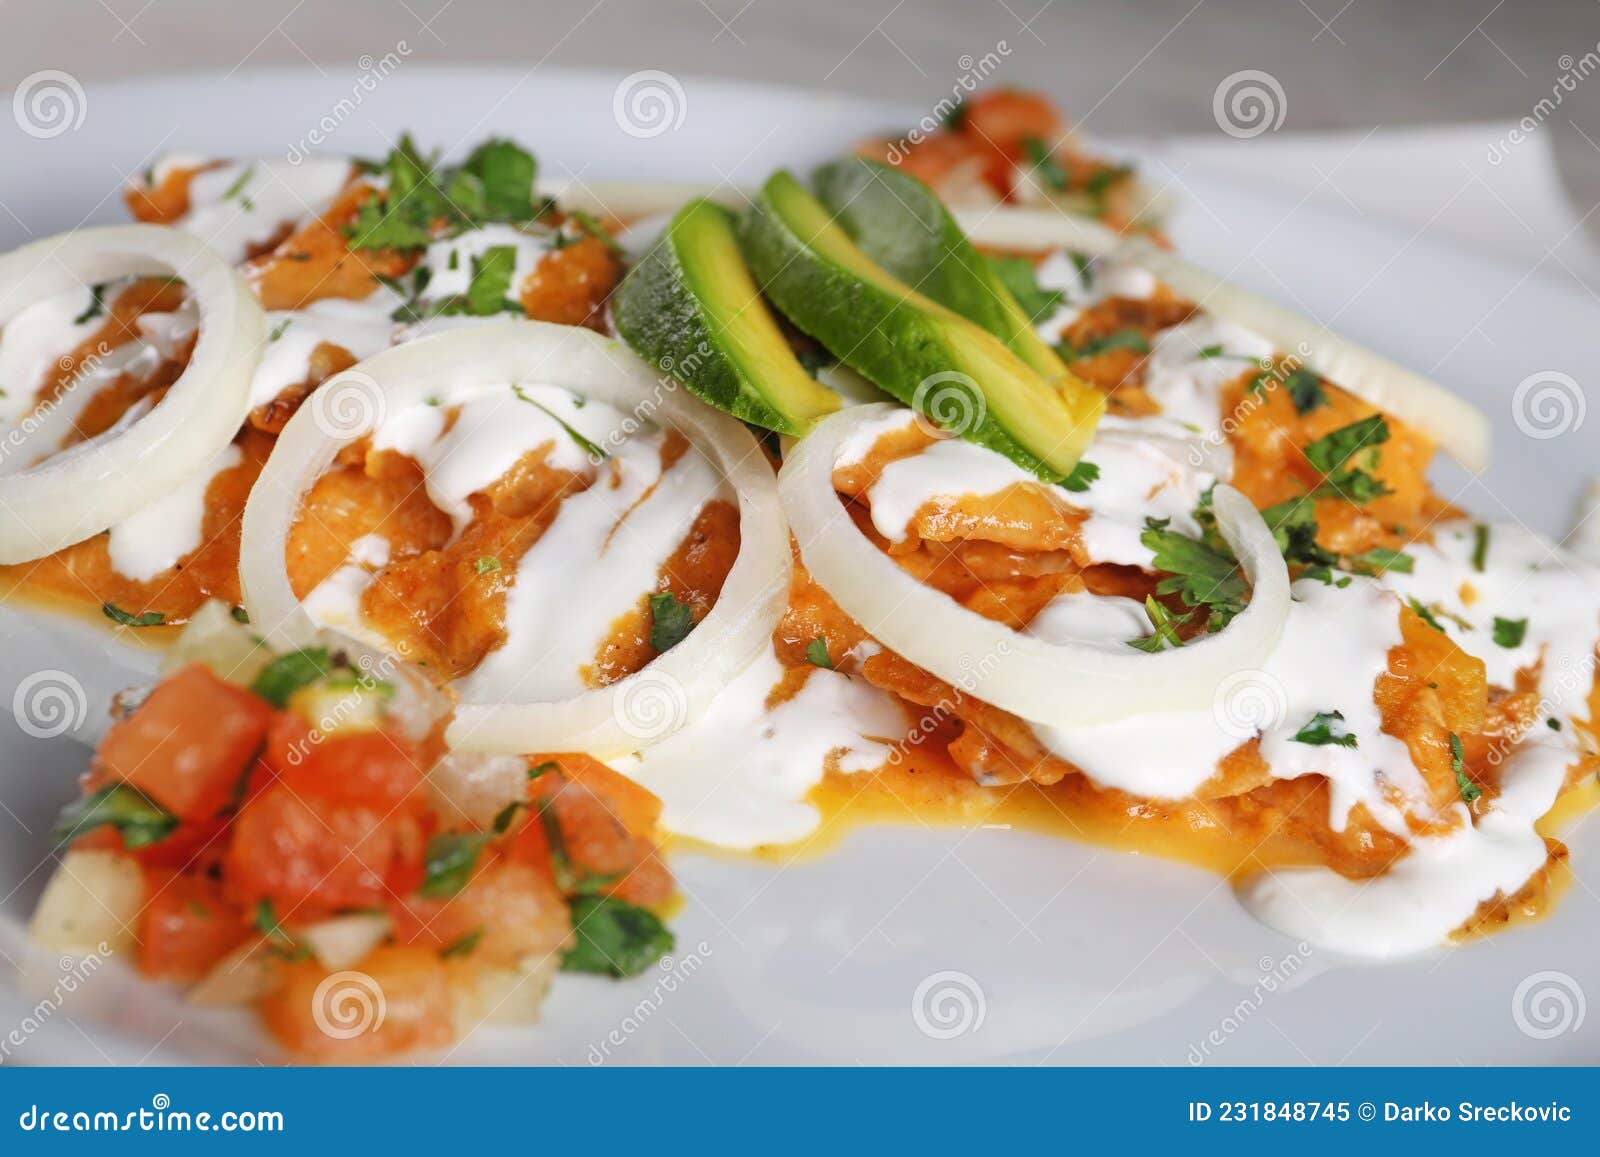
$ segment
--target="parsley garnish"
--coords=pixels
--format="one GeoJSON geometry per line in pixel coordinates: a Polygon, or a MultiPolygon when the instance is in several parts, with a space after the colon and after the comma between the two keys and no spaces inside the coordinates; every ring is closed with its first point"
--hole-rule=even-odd
{"type": "Polygon", "coordinates": [[[491,140],[475,148],[463,167],[463,171],[477,178],[482,190],[483,210],[480,218],[488,221],[525,222],[538,215],[532,199],[537,166],[533,156],[510,140],[491,140]]]}
{"type": "Polygon", "coordinates": [[[613,897],[583,895],[573,899],[571,907],[575,945],[562,960],[563,971],[601,974],[619,978],[637,975],[674,947],[675,937],[652,912],[613,897]]]}
{"type": "Polygon", "coordinates": [[[248,611],[242,606],[233,606],[230,610],[231,617],[237,622],[248,625],[250,621],[248,611]]]}
{"type": "Polygon", "coordinates": [[[1036,174],[1045,185],[1056,191],[1066,191],[1068,187],[1068,174],[1054,154],[1050,145],[1040,137],[1023,137],[1022,144],[1024,155],[1036,174]]]}
{"type": "MultiPolygon", "coordinates": [[[[598,220],[589,212],[579,209],[567,210],[567,218],[577,225],[583,234],[601,241],[614,255],[623,256],[624,250],[613,234],[602,226],[598,220]]],[[[563,235],[557,233],[558,240],[564,240],[563,235]]]]}
{"type": "Polygon", "coordinates": [[[1382,574],[1386,571],[1409,574],[1414,570],[1414,558],[1403,552],[1384,547],[1377,547],[1363,553],[1346,557],[1346,563],[1360,573],[1382,574]]]}
{"type": "Polygon", "coordinates": [[[688,635],[695,625],[691,608],[685,603],[679,601],[673,593],[669,591],[651,595],[648,600],[652,622],[649,642],[652,648],[659,652],[667,651],[680,642],[688,635]]]}
{"type": "Polygon", "coordinates": [[[1166,529],[1166,520],[1148,519],[1140,542],[1154,553],[1154,568],[1169,574],[1157,584],[1156,594],[1178,594],[1186,607],[1207,609],[1209,616],[1207,630],[1220,631],[1245,605],[1246,584],[1232,555],[1203,541],[1166,529]]]}
{"type": "Polygon", "coordinates": [[[828,643],[825,636],[819,635],[810,642],[806,648],[805,655],[808,662],[817,667],[831,670],[835,669],[829,653],[828,643]]]}
{"type": "Polygon", "coordinates": [[[257,902],[254,918],[255,926],[268,942],[269,948],[273,953],[290,960],[301,960],[309,958],[311,954],[308,948],[298,943],[277,919],[272,900],[263,898],[257,902]]]}
{"type": "Polygon", "coordinates": [[[1308,369],[1300,368],[1295,370],[1284,380],[1283,385],[1290,397],[1298,414],[1304,415],[1326,404],[1327,398],[1320,376],[1308,369]]]}
{"type": "Polygon", "coordinates": [[[1357,747],[1357,737],[1344,729],[1344,715],[1336,710],[1329,712],[1319,712],[1293,736],[1294,741],[1313,746],[1337,745],[1352,748],[1357,747]]]}
{"type": "Polygon", "coordinates": [[[1374,449],[1389,439],[1389,429],[1382,414],[1374,415],[1337,429],[1307,445],[1303,451],[1309,463],[1324,476],[1324,482],[1313,491],[1313,497],[1339,496],[1360,505],[1389,492],[1389,488],[1373,476],[1365,466],[1348,464],[1359,455],[1370,457],[1369,465],[1375,465],[1376,453],[1366,456],[1365,452],[1374,449]]]}
{"type": "Polygon", "coordinates": [[[528,780],[532,781],[553,770],[558,770],[558,764],[554,761],[544,761],[528,770],[527,776],[528,780]]]}
{"type": "Polygon", "coordinates": [[[1268,507],[1262,514],[1287,564],[1307,567],[1300,577],[1311,577],[1327,582],[1331,581],[1331,567],[1338,561],[1337,556],[1317,543],[1318,524],[1315,518],[1314,502],[1307,495],[1268,507]]]}
{"type": "Polygon", "coordinates": [[[486,832],[436,834],[428,840],[425,852],[425,877],[417,893],[428,898],[443,899],[455,895],[467,884],[490,837],[486,832]]]}
{"type": "Polygon", "coordinates": [[[296,650],[276,657],[259,672],[252,684],[252,692],[282,710],[296,691],[329,675],[333,667],[328,649],[323,646],[296,650]]]}
{"type": "Polygon", "coordinates": [[[1182,645],[1182,640],[1177,633],[1177,628],[1187,622],[1188,618],[1174,619],[1166,607],[1152,596],[1146,596],[1145,609],[1154,629],[1153,634],[1126,642],[1131,647],[1149,653],[1157,653],[1169,647],[1175,648],[1182,645]]]}
{"type": "Polygon", "coordinates": [[[482,317],[504,312],[523,314],[522,305],[509,297],[516,264],[516,249],[512,246],[493,246],[472,258],[472,275],[465,295],[440,304],[435,308],[442,313],[461,313],[482,317]]]}
{"type": "MultiPolygon", "coordinates": [[[[256,168],[252,163],[244,169],[226,191],[221,199],[228,202],[241,195],[244,189],[255,174],[256,168]]],[[[242,199],[241,203],[247,210],[253,208],[248,199],[242,199]]]]}
{"type": "Polygon", "coordinates": [[[484,556],[477,559],[474,565],[477,574],[482,575],[496,571],[500,568],[501,564],[499,559],[493,556],[484,556]]]}
{"type": "Polygon", "coordinates": [[[484,934],[484,929],[480,927],[467,932],[441,949],[439,953],[441,958],[457,958],[469,956],[475,949],[484,934]]]}
{"type": "Polygon", "coordinates": [[[1493,641],[1503,648],[1514,649],[1520,646],[1524,640],[1528,624],[1528,618],[1512,620],[1496,616],[1493,621],[1493,641]]]}
{"type": "Polygon", "coordinates": [[[285,319],[280,322],[269,332],[268,342],[275,342],[280,339],[292,323],[291,319],[285,319]]]}
{"type": "Polygon", "coordinates": [[[102,611],[105,616],[122,625],[133,627],[146,627],[160,625],[164,620],[164,612],[151,611],[135,614],[124,610],[110,602],[103,602],[102,611]]]}
{"type": "Polygon", "coordinates": [[[1490,536],[1490,527],[1486,524],[1479,523],[1474,525],[1474,546],[1471,557],[1471,563],[1475,572],[1484,573],[1490,536]]]}
{"type": "Polygon", "coordinates": [[[989,256],[987,260],[996,277],[1002,285],[1016,300],[1026,314],[1035,321],[1053,312],[1060,304],[1064,295],[1061,290],[1047,290],[1038,285],[1034,264],[1026,258],[989,256]]]}
{"type": "Polygon", "coordinates": [[[1451,733],[1449,737],[1452,770],[1463,802],[1470,805],[1482,796],[1482,789],[1468,777],[1465,767],[1462,742],[1457,734],[1451,733]]]}
{"type": "Polygon", "coordinates": [[[125,784],[112,784],[67,805],[60,813],[51,832],[52,839],[58,842],[69,842],[100,827],[113,827],[121,833],[124,847],[131,850],[151,845],[165,839],[178,825],[178,819],[139,791],[125,784]]]}
{"type": "Polygon", "coordinates": [[[601,874],[578,868],[572,862],[566,843],[565,836],[550,800],[546,800],[541,806],[538,814],[545,833],[550,852],[552,869],[558,889],[567,895],[594,895],[616,882],[624,873],[601,874]]]}
{"type": "Polygon", "coordinates": [[[91,286],[91,302],[80,314],[73,319],[73,325],[81,325],[103,314],[105,305],[105,293],[110,283],[101,283],[91,286]]]}
{"type": "Polygon", "coordinates": [[[1441,633],[1446,633],[1443,625],[1435,613],[1437,609],[1423,604],[1413,596],[1408,596],[1406,601],[1408,606],[1428,625],[1441,633]]]}
{"type": "Polygon", "coordinates": [[[1115,350],[1129,350],[1141,354],[1149,354],[1151,346],[1145,334],[1139,329],[1127,327],[1106,335],[1089,339],[1080,347],[1075,348],[1063,341],[1054,348],[1066,360],[1091,357],[1115,350]]]}
{"type": "Polygon", "coordinates": [[[602,448],[587,438],[572,426],[526,392],[522,386],[514,383],[511,387],[515,396],[520,400],[538,408],[560,425],[567,434],[593,461],[598,462],[609,458],[609,454],[602,448]]]}
{"type": "Polygon", "coordinates": [[[1085,492],[1092,483],[1098,479],[1100,474],[1099,466],[1091,462],[1080,460],[1068,475],[1060,481],[1059,485],[1066,490],[1077,493],[1085,492]]]}

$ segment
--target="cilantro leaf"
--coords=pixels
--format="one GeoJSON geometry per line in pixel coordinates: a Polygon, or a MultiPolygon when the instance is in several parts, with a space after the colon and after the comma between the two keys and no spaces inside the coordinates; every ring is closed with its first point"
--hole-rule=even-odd
{"type": "Polygon", "coordinates": [[[276,657],[259,672],[252,684],[252,692],[281,710],[297,690],[330,675],[332,668],[330,653],[326,647],[314,647],[293,651],[276,657]]]}
{"type": "Polygon", "coordinates": [[[586,437],[574,427],[526,392],[520,384],[513,383],[511,388],[515,396],[520,400],[536,407],[559,424],[576,445],[587,454],[592,461],[597,463],[609,459],[609,454],[601,447],[586,437]]]}
{"type": "Polygon", "coordinates": [[[1055,155],[1049,143],[1038,137],[1030,136],[1022,138],[1022,145],[1025,158],[1042,183],[1052,190],[1063,192],[1068,189],[1068,174],[1055,155]]]}
{"type": "Polygon", "coordinates": [[[73,325],[81,325],[102,315],[105,308],[105,295],[110,283],[99,283],[91,286],[91,300],[89,304],[80,314],[73,318],[73,325]]]}
{"type": "Polygon", "coordinates": [[[1064,296],[1061,290],[1047,290],[1038,285],[1034,264],[1026,258],[1016,257],[988,256],[987,261],[998,279],[1016,300],[1026,314],[1035,321],[1052,313],[1060,304],[1064,296]]]}
{"type": "Polygon", "coordinates": [[[164,621],[164,612],[152,611],[136,614],[126,611],[110,602],[102,602],[102,612],[105,616],[122,625],[134,627],[145,627],[159,625],[164,621]]]}
{"type": "Polygon", "coordinates": [[[807,661],[817,667],[833,670],[834,666],[829,653],[828,643],[825,636],[819,635],[808,644],[805,653],[807,661]]]}
{"type": "Polygon", "coordinates": [[[1410,609],[1420,617],[1429,626],[1441,633],[1446,633],[1444,626],[1437,616],[1436,609],[1422,603],[1413,596],[1408,596],[1406,602],[1410,609]]]}
{"type": "Polygon", "coordinates": [[[1509,649],[1515,649],[1521,645],[1525,637],[1528,624],[1528,618],[1512,620],[1496,616],[1493,621],[1493,641],[1499,646],[1509,649]]]}
{"type": "Polygon", "coordinates": [[[112,827],[121,833],[124,847],[130,849],[145,847],[163,840],[175,830],[179,823],[178,819],[139,791],[125,784],[112,784],[69,804],[60,812],[51,832],[51,838],[59,843],[69,842],[100,827],[112,827]]]}
{"type": "Polygon", "coordinates": [[[1340,496],[1359,506],[1390,492],[1389,488],[1371,474],[1366,466],[1349,464],[1359,455],[1375,466],[1377,447],[1388,440],[1390,432],[1383,414],[1375,414],[1331,432],[1305,446],[1303,452],[1310,464],[1324,476],[1324,482],[1313,491],[1313,497],[1340,496]]]}
{"type": "Polygon", "coordinates": [[[491,573],[500,569],[501,563],[497,557],[491,556],[481,556],[474,563],[475,572],[479,575],[491,573]]]}
{"type": "Polygon", "coordinates": [[[1140,329],[1127,327],[1108,334],[1087,340],[1081,347],[1072,347],[1066,342],[1059,343],[1056,347],[1057,352],[1066,360],[1091,357],[1116,350],[1129,350],[1141,354],[1148,354],[1151,348],[1147,337],[1140,329]]]}
{"type": "Polygon", "coordinates": [[[254,915],[255,928],[266,938],[270,950],[275,954],[290,960],[302,960],[311,957],[310,950],[296,941],[277,918],[272,900],[263,898],[257,903],[254,915]]]}
{"type": "Polygon", "coordinates": [[[425,877],[418,890],[419,895],[429,898],[441,899],[453,896],[463,888],[469,880],[490,837],[488,833],[468,832],[435,835],[428,840],[425,851],[425,877]]]}
{"type": "Polygon", "coordinates": [[[1147,653],[1156,653],[1169,647],[1176,648],[1183,645],[1176,629],[1187,622],[1189,617],[1175,619],[1164,605],[1151,596],[1146,596],[1145,609],[1154,629],[1152,634],[1136,639],[1127,641],[1127,645],[1147,653]]]}
{"type": "Polygon", "coordinates": [[[1380,574],[1389,571],[1408,574],[1414,571],[1414,558],[1403,552],[1384,547],[1377,547],[1360,554],[1348,556],[1345,562],[1362,573],[1380,574]]]}
{"type": "Polygon", "coordinates": [[[563,971],[599,974],[619,978],[637,975],[674,947],[676,938],[652,912],[613,897],[582,895],[573,899],[571,907],[575,945],[562,960],[563,971]]]}
{"type": "Polygon", "coordinates": [[[520,314],[525,312],[520,304],[509,296],[516,265],[516,249],[512,246],[493,246],[473,258],[471,279],[461,307],[468,315],[482,317],[504,312],[520,314]]]}
{"type": "Polygon", "coordinates": [[[658,652],[667,651],[684,639],[695,626],[692,610],[688,604],[679,601],[673,593],[669,591],[649,596],[649,604],[652,622],[649,644],[658,652]]]}
{"type": "Polygon", "coordinates": [[[1099,479],[1100,473],[1099,467],[1091,462],[1080,460],[1074,467],[1070,473],[1058,483],[1062,488],[1072,492],[1079,493],[1086,491],[1092,483],[1099,479]]]}
{"type": "Polygon", "coordinates": [[[1246,585],[1237,562],[1231,555],[1200,540],[1166,529],[1160,520],[1148,519],[1140,542],[1154,553],[1154,568],[1169,574],[1157,584],[1156,594],[1178,594],[1186,607],[1207,609],[1209,616],[1208,631],[1219,631],[1244,608],[1246,585]]]}
{"type": "Polygon", "coordinates": [[[1466,772],[1462,742],[1457,734],[1451,733],[1449,737],[1452,770],[1463,802],[1470,805],[1483,795],[1482,788],[1472,781],[1466,772]]]}
{"type": "Polygon", "coordinates": [[[440,957],[445,959],[465,957],[471,955],[484,934],[484,930],[481,926],[465,933],[439,950],[440,957]]]}
{"type": "Polygon", "coordinates": [[[1313,577],[1328,578],[1327,570],[1337,562],[1337,555],[1320,546],[1317,541],[1319,526],[1315,517],[1314,503],[1308,495],[1277,504],[1261,512],[1287,564],[1307,567],[1317,572],[1313,577]]]}
{"type": "Polygon", "coordinates": [[[1474,525],[1474,546],[1471,557],[1471,563],[1475,572],[1484,573],[1486,566],[1486,561],[1490,538],[1490,526],[1480,523],[1474,525]]]}
{"type": "Polygon", "coordinates": [[[1301,368],[1295,370],[1284,380],[1283,385],[1295,407],[1297,414],[1304,415],[1326,404],[1327,400],[1321,377],[1309,369],[1301,368]]]}
{"type": "Polygon", "coordinates": [[[485,220],[517,223],[531,220],[537,215],[533,201],[533,189],[537,168],[535,157],[511,141],[495,138],[479,146],[471,153],[462,168],[481,182],[485,220]]]}
{"type": "Polygon", "coordinates": [[[1313,746],[1337,745],[1352,748],[1357,746],[1357,737],[1344,729],[1344,715],[1336,710],[1329,712],[1318,712],[1293,737],[1294,741],[1313,746]]]}

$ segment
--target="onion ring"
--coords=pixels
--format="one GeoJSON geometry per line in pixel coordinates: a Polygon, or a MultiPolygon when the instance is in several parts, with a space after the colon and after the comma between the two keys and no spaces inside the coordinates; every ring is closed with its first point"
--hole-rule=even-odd
{"type": "Polygon", "coordinates": [[[1284,353],[1296,354],[1321,375],[1353,395],[1427,433],[1449,455],[1469,470],[1480,471],[1488,467],[1492,426],[1483,412],[1438,384],[1266,298],[1229,283],[1139,236],[1122,237],[1102,225],[1048,210],[997,208],[956,211],[957,220],[974,243],[1021,248],[1062,246],[1113,259],[1144,269],[1210,314],[1256,332],[1284,353]]]}
{"type": "MultiPolygon", "coordinates": [[[[157,405],[108,436],[67,448],[36,464],[0,474],[0,564],[16,564],[46,556],[104,530],[171,492],[230,443],[246,416],[248,388],[266,338],[265,315],[242,277],[197,239],[176,229],[147,224],[79,230],[35,242],[0,258],[0,328],[33,302],[86,285],[132,276],[167,274],[182,279],[199,310],[199,334],[188,364],[157,405]]],[[[42,421],[11,441],[11,453],[18,453],[53,423],[42,421]]]]}
{"type": "Polygon", "coordinates": [[[883,645],[977,698],[1032,722],[1060,725],[1097,724],[1144,712],[1207,706],[1228,674],[1261,666],[1282,633],[1290,602],[1288,571],[1270,531],[1248,499],[1230,487],[1217,486],[1212,503],[1220,532],[1237,555],[1253,589],[1251,603],[1222,631],[1152,655],[1085,644],[1055,644],[1020,633],[979,615],[909,575],[859,531],[835,492],[832,477],[840,448],[858,430],[896,408],[875,404],[855,407],[827,417],[796,445],[779,474],[779,492],[808,570],[841,607],[883,645]]]}
{"type": "Polygon", "coordinates": [[[640,670],[614,683],[554,702],[459,705],[445,737],[453,748],[488,753],[575,752],[608,755],[630,752],[673,733],[701,712],[720,689],[766,646],[786,603],[791,566],[787,528],[783,520],[775,480],[753,436],[741,423],[696,401],[621,344],[582,328],[531,321],[510,321],[445,332],[384,351],[329,379],[285,426],[244,508],[239,574],[252,624],[278,645],[303,646],[314,637],[317,626],[294,595],[286,569],[286,542],[303,496],[343,447],[371,433],[384,409],[394,412],[459,388],[503,382],[549,382],[676,428],[707,456],[738,494],[741,549],[710,612],[682,641],[640,670]],[[644,737],[625,725],[630,697],[665,695],[680,703],[665,727],[644,737]],[[380,404],[360,406],[358,420],[330,432],[314,399],[324,393],[335,400],[353,390],[380,404]]]}

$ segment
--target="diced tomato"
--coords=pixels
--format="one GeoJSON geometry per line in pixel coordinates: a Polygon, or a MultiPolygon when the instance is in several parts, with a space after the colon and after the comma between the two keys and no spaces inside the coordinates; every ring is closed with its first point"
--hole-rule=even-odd
{"type": "Polygon", "coordinates": [[[364,807],[387,812],[398,808],[416,815],[427,807],[423,765],[414,748],[402,738],[383,731],[355,733],[308,741],[279,760],[276,750],[278,734],[275,728],[273,759],[282,783],[303,797],[338,806],[364,807]]]}
{"type": "Polygon", "coordinates": [[[259,1005],[265,1025],[288,1051],[300,1057],[322,1061],[361,1062],[420,1048],[442,1047],[453,1039],[453,1008],[446,964],[435,952],[420,947],[393,945],[376,948],[360,964],[359,970],[335,977],[310,960],[285,967],[283,984],[259,1005]]]}
{"type": "Polygon", "coordinates": [[[201,664],[190,664],[164,680],[134,712],[111,727],[96,756],[96,771],[102,779],[119,780],[140,790],[181,819],[210,819],[231,802],[244,772],[264,740],[273,712],[271,706],[250,693],[220,680],[201,664]]]}
{"type": "Polygon", "coordinates": [[[649,905],[663,902],[672,892],[671,875],[656,855],[652,841],[633,835],[625,825],[618,809],[610,800],[578,781],[549,773],[532,782],[538,799],[550,808],[559,825],[566,854],[574,871],[592,877],[615,877],[615,883],[603,886],[603,890],[636,904],[649,905]]]}
{"type": "MultiPolygon", "coordinates": [[[[631,834],[649,837],[658,823],[662,807],[661,800],[647,789],[594,758],[583,754],[566,754],[557,760],[562,774],[569,780],[585,787],[602,801],[631,834]]],[[[533,760],[537,767],[538,756],[533,760]]]]}
{"type": "Polygon", "coordinates": [[[983,142],[1013,160],[1023,157],[1025,141],[1032,137],[1054,147],[1067,127],[1049,100],[1039,95],[1001,87],[975,95],[964,103],[959,131],[983,142]]]}
{"type": "Polygon", "coordinates": [[[139,933],[139,967],[145,974],[163,979],[190,982],[202,979],[221,958],[248,937],[251,931],[237,910],[226,903],[219,883],[206,877],[158,870],[146,872],[148,899],[144,908],[139,933]]]}
{"type": "Polygon", "coordinates": [[[233,825],[233,837],[225,862],[228,896],[247,910],[263,899],[271,899],[280,918],[306,922],[342,909],[383,906],[393,894],[411,892],[421,883],[427,824],[412,814],[346,806],[330,806],[304,798],[280,782],[267,788],[243,806],[233,825]]]}
{"type": "Polygon", "coordinates": [[[570,928],[569,907],[546,870],[509,857],[497,856],[481,867],[461,891],[445,901],[408,895],[391,905],[397,941],[439,950],[463,944],[470,938],[470,959],[495,964],[510,964],[528,955],[556,952],[565,945],[570,928]]]}

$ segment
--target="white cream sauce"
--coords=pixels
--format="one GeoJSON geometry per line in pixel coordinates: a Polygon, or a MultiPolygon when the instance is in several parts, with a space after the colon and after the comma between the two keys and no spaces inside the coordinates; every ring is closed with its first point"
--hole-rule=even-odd
{"type": "Polygon", "coordinates": [[[90,288],[76,288],[28,305],[0,330],[0,426],[15,423],[30,410],[46,380],[54,377],[60,361],[105,324],[105,314],[101,310],[92,318],[79,319],[92,310],[94,299],[90,288]]]}
{"type": "Polygon", "coordinates": [[[337,158],[310,158],[297,165],[278,161],[258,160],[227,163],[194,175],[189,185],[190,209],[175,224],[203,241],[229,264],[244,262],[252,250],[273,240],[285,226],[314,218],[325,212],[352,175],[351,162],[337,158]]]}
{"type": "Polygon", "coordinates": [[[466,294],[471,283],[474,263],[492,248],[511,248],[515,253],[515,263],[507,295],[514,301],[522,284],[546,254],[555,250],[561,240],[557,230],[533,226],[523,229],[504,224],[490,224],[430,243],[420,265],[428,270],[424,300],[433,301],[466,294]]]}
{"type": "Polygon", "coordinates": [[[229,443],[204,466],[171,491],[110,528],[108,550],[111,565],[121,575],[143,582],[149,581],[173,566],[201,545],[208,489],[213,479],[242,462],[242,452],[236,444],[229,443]]]}
{"type": "Polygon", "coordinates": [[[1158,283],[1154,276],[1144,269],[1108,258],[1102,258],[1080,264],[1066,250],[1054,250],[1035,270],[1036,283],[1043,289],[1062,292],[1062,299],[1056,310],[1036,322],[1036,331],[1048,342],[1057,343],[1063,330],[1077,320],[1085,308],[1113,297],[1145,299],[1154,294],[1158,283]]]}
{"type": "Polygon", "coordinates": [[[322,343],[344,348],[359,361],[389,347],[398,327],[390,315],[401,302],[399,295],[383,286],[363,300],[324,298],[297,310],[268,313],[268,341],[249,387],[248,405],[252,410],[273,400],[286,390],[306,382],[311,374],[313,353],[322,343]]]}
{"type": "Polygon", "coordinates": [[[741,849],[798,841],[818,828],[820,812],[804,799],[830,769],[852,774],[881,767],[892,753],[892,744],[904,735],[907,719],[893,697],[860,679],[822,668],[811,669],[804,685],[793,697],[768,711],[765,700],[782,679],[785,670],[773,653],[763,653],[714,699],[703,715],[679,732],[630,757],[611,764],[663,800],[662,824],[671,832],[725,847],[741,849]]]}
{"type": "Polygon", "coordinates": [[[309,617],[320,626],[340,631],[366,642],[381,646],[387,645],[384,638],[365,624],[361,609],[362,596],[374,579],[377,570],[387,564],[390,558],[390,543],[380,535],[370,534],[355,539],[344,563],[308,593],[302,604],[309,617]]]}

